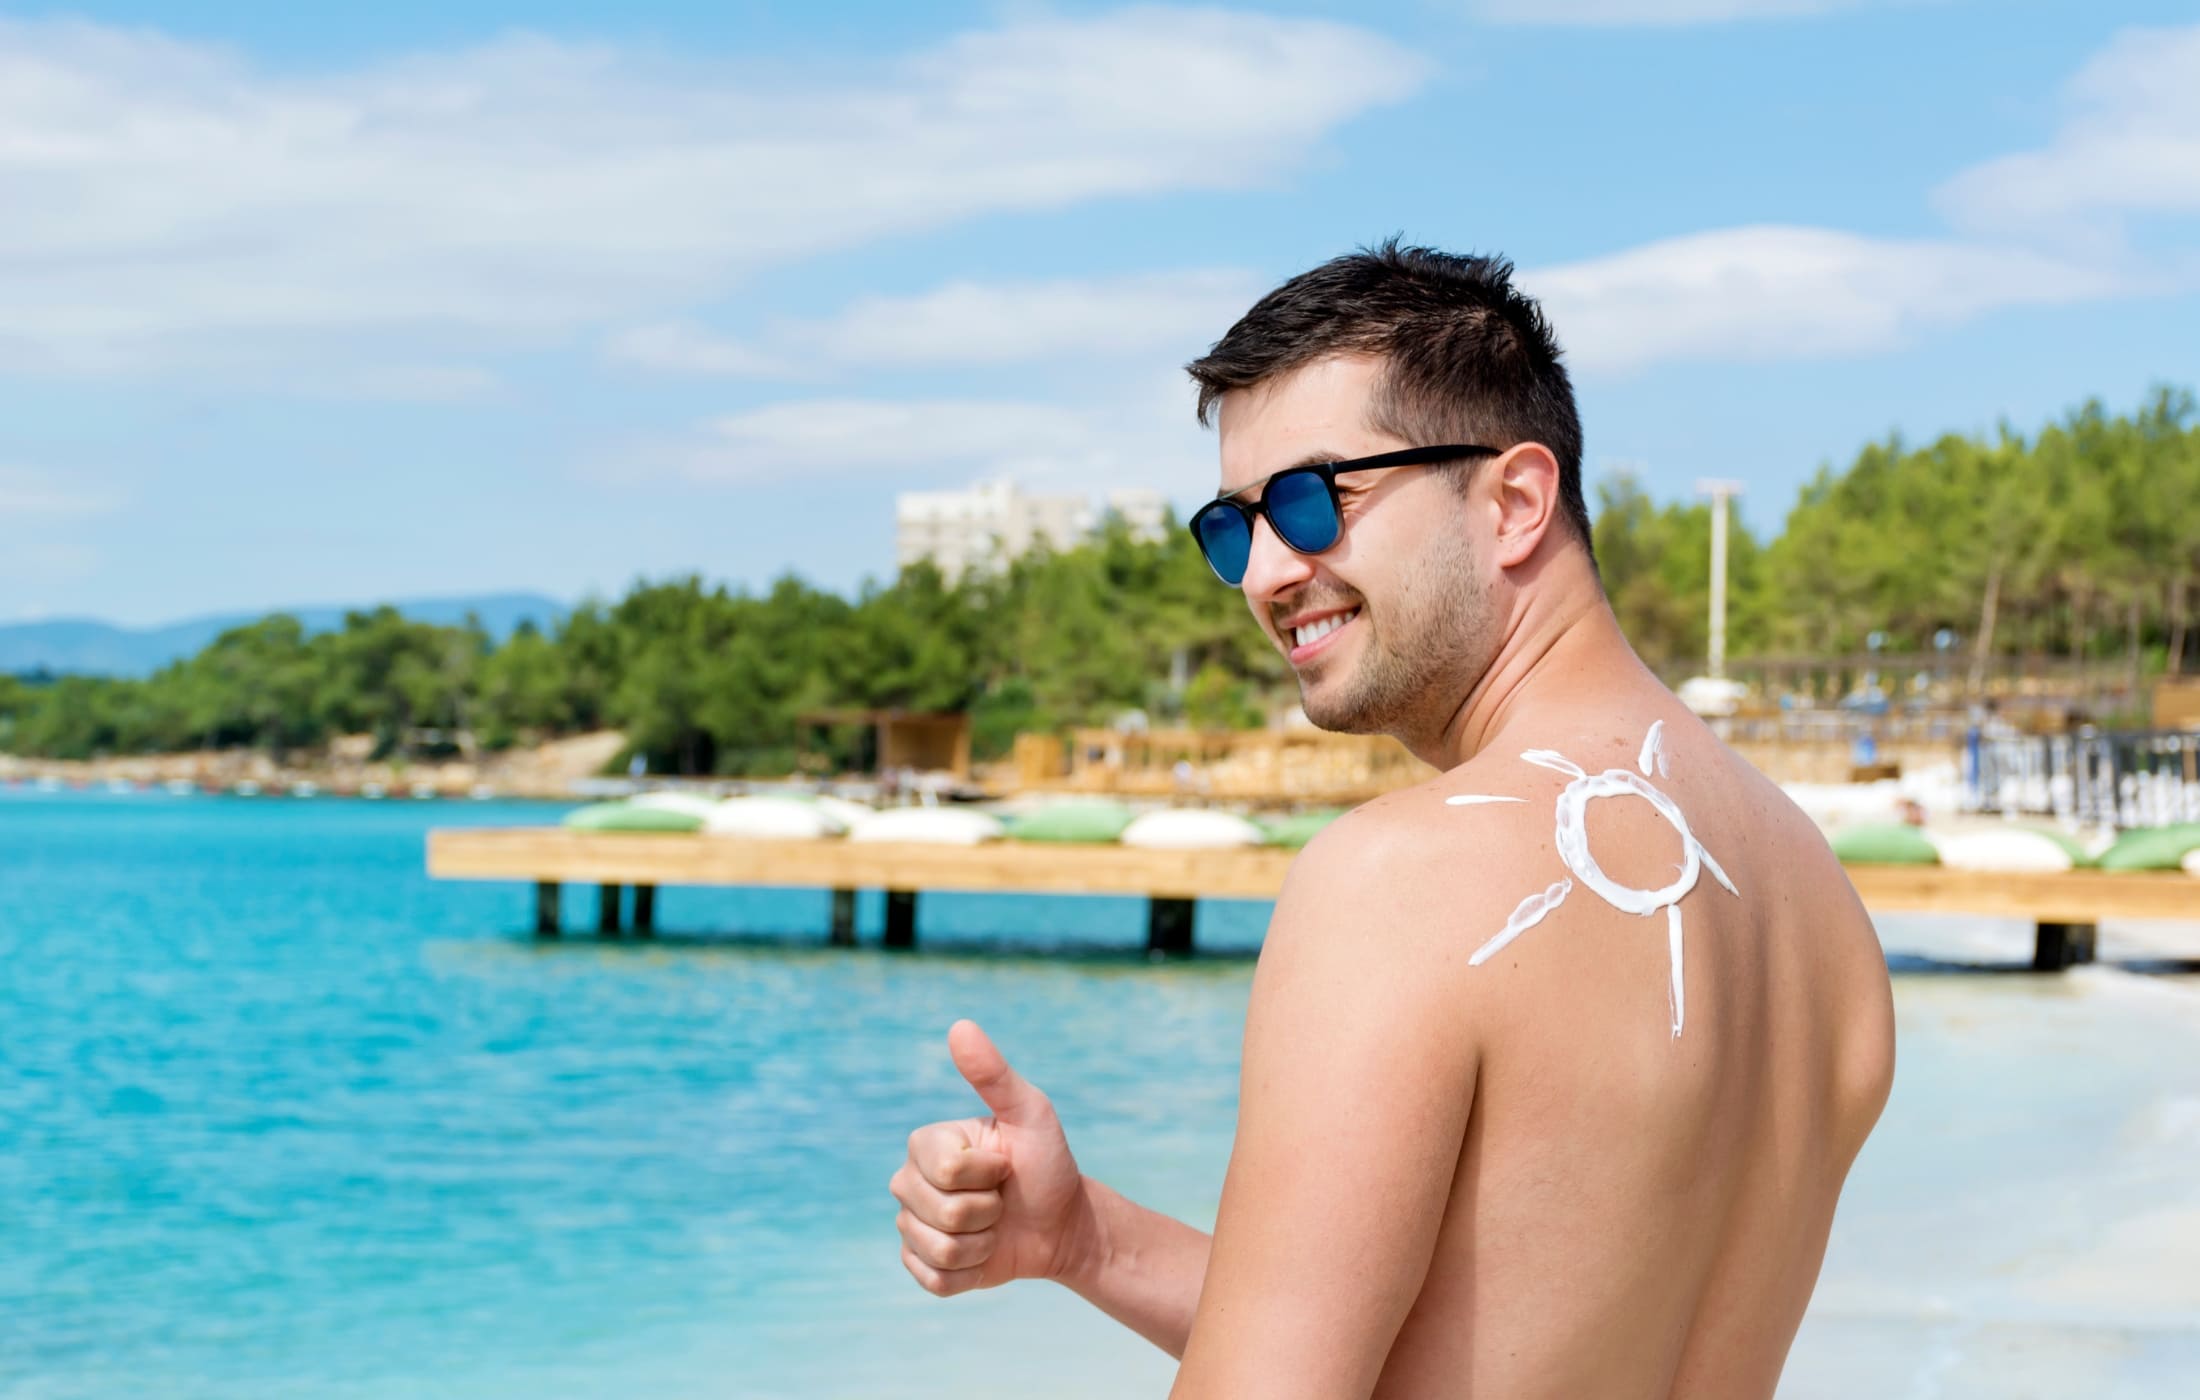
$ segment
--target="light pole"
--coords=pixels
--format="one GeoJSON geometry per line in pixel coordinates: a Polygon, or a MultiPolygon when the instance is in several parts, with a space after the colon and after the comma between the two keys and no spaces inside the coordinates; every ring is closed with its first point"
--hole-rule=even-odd
{"type": "Polygon", "coordinates": [[[1710,622],[1708,670],[1712,679],[1724,679],[1725,652],[1728,504],[1730,499],[1742,493],[1744,485],[1738,481],[1718,479],[1701,479],[1696,482],[1697,494],[1710,496],[1712,500],[1710,622]]]}

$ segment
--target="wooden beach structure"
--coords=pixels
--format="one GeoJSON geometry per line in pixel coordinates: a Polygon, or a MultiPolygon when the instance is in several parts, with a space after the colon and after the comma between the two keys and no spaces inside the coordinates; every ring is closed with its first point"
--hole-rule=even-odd
{"type": "Polygon", "coordinates": [[[863,735],[867,770],[878,774],[897,770],[946,773],[963,782],[971,778],[971,722],[968,713],[914,711],[895,709],[827,709],[803,713],[797,717],[798,752],[806,757],[827,730],[858,731],[863,735]]]}
{"type": "Polygon", "coordinates": [[[1016,789],[1127,797],[1173,797],[1264,806],[1353,805],[1426,779],[1435,772],[1388,736],[1337,734],[1303,727],[1283,730],[1227,730],[1082,728],[1073,731],[1066,746],[1051,736],[1020,736],[1015,763],[1016,789]]]}
{"type": "MultiPolygon", "coordinates": [[[[830,943],[854,946],[856,890],[880,889],[886,892],[885,946],[914,948],[918,897],[928,891],[1132,895],[1148,900],[1147,949],[1155,954],[1180,955],[1193,951],[1193,904],[1198,897],[1273,899],[1295,853],[1280,849],[1160,851],[1108,845],[994,843],[976,846],[750,840],[704,836],[588,832],[547,828],[436,829],[428,836],[428,871],[434,878],[528,882],[536,887],[535,930],[541,938],[558,936],[562,887],[569,883],[597,885],[599,934],[649,936],[654,930],[655,891],[663,885],[811,887],[832,890],[830,943]],[[633,888],[631,921],[622,909],[626,887],[633,888]]],[[[1856,866],[1847,872],[1870,910],[2026,919],[2035,924],[2034,968],[2045,972],[2093,961],[2101,919],[2200,921],[2200,880],[2179,872],[1986,873],[1927,866],[1856,866]]]]}

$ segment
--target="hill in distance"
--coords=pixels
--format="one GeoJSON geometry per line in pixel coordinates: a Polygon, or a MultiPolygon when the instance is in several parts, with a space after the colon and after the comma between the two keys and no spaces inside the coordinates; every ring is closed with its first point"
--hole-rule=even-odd
{"type": "MultiPolygon", "coordinates": [[[[371,611],[378,603],[353,607],[331,606],[205,616],[152,627],[127,628],[92,619],[58,619],[0,625],[0,673],[45,672],[131,678],[147,676],[164,665],[197,653],[224,631],[281,611],[298,618],[310,634],[341,629],[346,612],[371,611]]],[[[409,619],[437,625],[461,625],[472,612],[494,639],[503,640],[523,621],[531,621],[547,632],[566,613],[566,605],[541,594],[513,593],[400,601],[391,605],[409,619]]]]}

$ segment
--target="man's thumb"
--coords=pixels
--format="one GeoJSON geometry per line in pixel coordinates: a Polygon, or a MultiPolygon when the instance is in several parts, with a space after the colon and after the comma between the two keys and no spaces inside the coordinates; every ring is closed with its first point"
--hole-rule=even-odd
{"type": "Polygon", "coordinates": [[[1044,1096],[1011,1068],[987,1034],[973,1021],[965,1019],[954,1023],[948,1034],[949,1051],[958,1070],[998,1119],[1010,1123],[1027,1122],[1047,1105],[1044,1096]]]}

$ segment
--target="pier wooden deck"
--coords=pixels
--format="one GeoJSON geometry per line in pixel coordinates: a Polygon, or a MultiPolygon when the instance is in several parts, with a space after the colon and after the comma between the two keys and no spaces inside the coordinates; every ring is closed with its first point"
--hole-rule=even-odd
{"type": "MultiPolygon", "coordinates": [[[[1159,953],[1191,951],[1193,901],[1201,897],[1274,898],[1295,853],[1286,850],[1156,851],[1117,846],[996,843],[975,846],[743,840],[715,837],[587,832],[548,828],[437,829],[428,836],[428,872],[435,878],[532,882],[537,886],[536,930],[543,937],[557,934],[561,885],[588,882],[599,886],[598,929],[605,934],[652,932],[655,889],[661,885],[751,885],[832,889],[832,943],[854,943],[854,892],[868,887],[887,891],[886,945],[913,947],[917,895],[934,890],[1136,895],[1149,900],[1148,948],[1159,953]],[[622,890],[634,888],[632,923],[622,919],[622,890]]],[[[2093,959],[2098,922],[2103,918],[2200,921],[2200,881],[2179,872],[2114,874],[2088,870],[2026,875],[1960,871],[1937,866],[1848,866],[1847,871],[1864,902],[1872,910],[2031,919],[2036,929],[2034,967],[2051,971],[2093,959]]]]}

